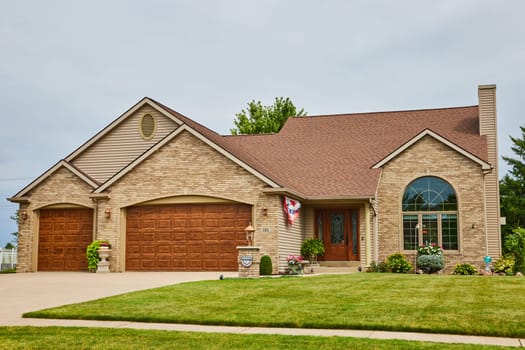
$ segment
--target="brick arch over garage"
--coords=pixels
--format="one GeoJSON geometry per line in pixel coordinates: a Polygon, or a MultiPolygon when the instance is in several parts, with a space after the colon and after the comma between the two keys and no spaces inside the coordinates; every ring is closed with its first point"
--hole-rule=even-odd
{"type": "Polygon", "coordinates": [[[93,239],[93,209],[73,204],[56,204],[49,206],[43,207],[38,210],[38,238],[37,271],[87,271],[86,249],[93,239]]]}
{"type": "Polygon", "coordinates": [[[252,205],[216,198],[197,196],[180,196],[151,201],[126,208],[126,270],[131,271],[233,271],[237,270],[237,246],[247,244],[244,230],[252,219],[252,205]]]}

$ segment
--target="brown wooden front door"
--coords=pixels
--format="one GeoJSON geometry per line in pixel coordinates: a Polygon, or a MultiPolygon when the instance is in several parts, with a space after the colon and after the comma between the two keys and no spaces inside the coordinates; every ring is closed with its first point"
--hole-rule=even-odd
{"type": "Polygon", "coordinates": [[[340,261],[359,260],[358,210],[354,209],[342,208],[344,209],[322,209],[316,211],[316,221],[317,219],[316,229],[317,237],[321,239],[325,246],[325,252],[323,260],[328,261],[340,261]]]}

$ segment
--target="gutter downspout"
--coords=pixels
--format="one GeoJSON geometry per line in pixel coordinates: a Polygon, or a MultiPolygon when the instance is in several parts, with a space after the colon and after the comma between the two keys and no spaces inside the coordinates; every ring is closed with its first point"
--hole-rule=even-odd
{"type": "Polygon", "coordinates": [[[373,210],[373,223],[374,245],[374,259],[377,263],[378,260],[379,254],[379,245],[378,224],[378,215],[377,200],[374,198],[370,198],[369,201],[371,206],[373,210]]]}

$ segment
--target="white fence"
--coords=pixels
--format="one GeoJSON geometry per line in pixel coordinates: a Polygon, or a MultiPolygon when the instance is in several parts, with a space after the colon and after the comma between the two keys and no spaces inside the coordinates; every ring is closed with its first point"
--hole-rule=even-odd
{"type": "Polygon", "coordinates": [[[13,269],[16,267],[17,261],[17,250],[16,248],[12,249],[4,249],[0,248],[0,271],[13,269]]]}

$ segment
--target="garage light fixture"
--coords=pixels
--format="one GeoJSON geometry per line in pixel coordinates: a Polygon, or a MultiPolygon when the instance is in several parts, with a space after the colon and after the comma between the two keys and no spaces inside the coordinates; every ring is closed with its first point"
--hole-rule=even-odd
{"type": "Polygon", "coordinates": [[[253,246],[254,236],[255,230],[250,222],[248,226],[245,229],[246,235],[246,239],[248,243],[248,246],[253,246]]]}
{"type": "Polygon", "coordinates": [[[28,214],[26,210],[21,210],[19,213],[19,219],[20,223],[24,223],[26,222],[28,218],[28,214]]]}
{"type": "Polygon", "coordinates": [[[107,206],[109,207],[106,207],[104,211],[105,217],[106,219],[110,219],[111,218],[111,214],[112,210],[111,207],[107,206]]]}

